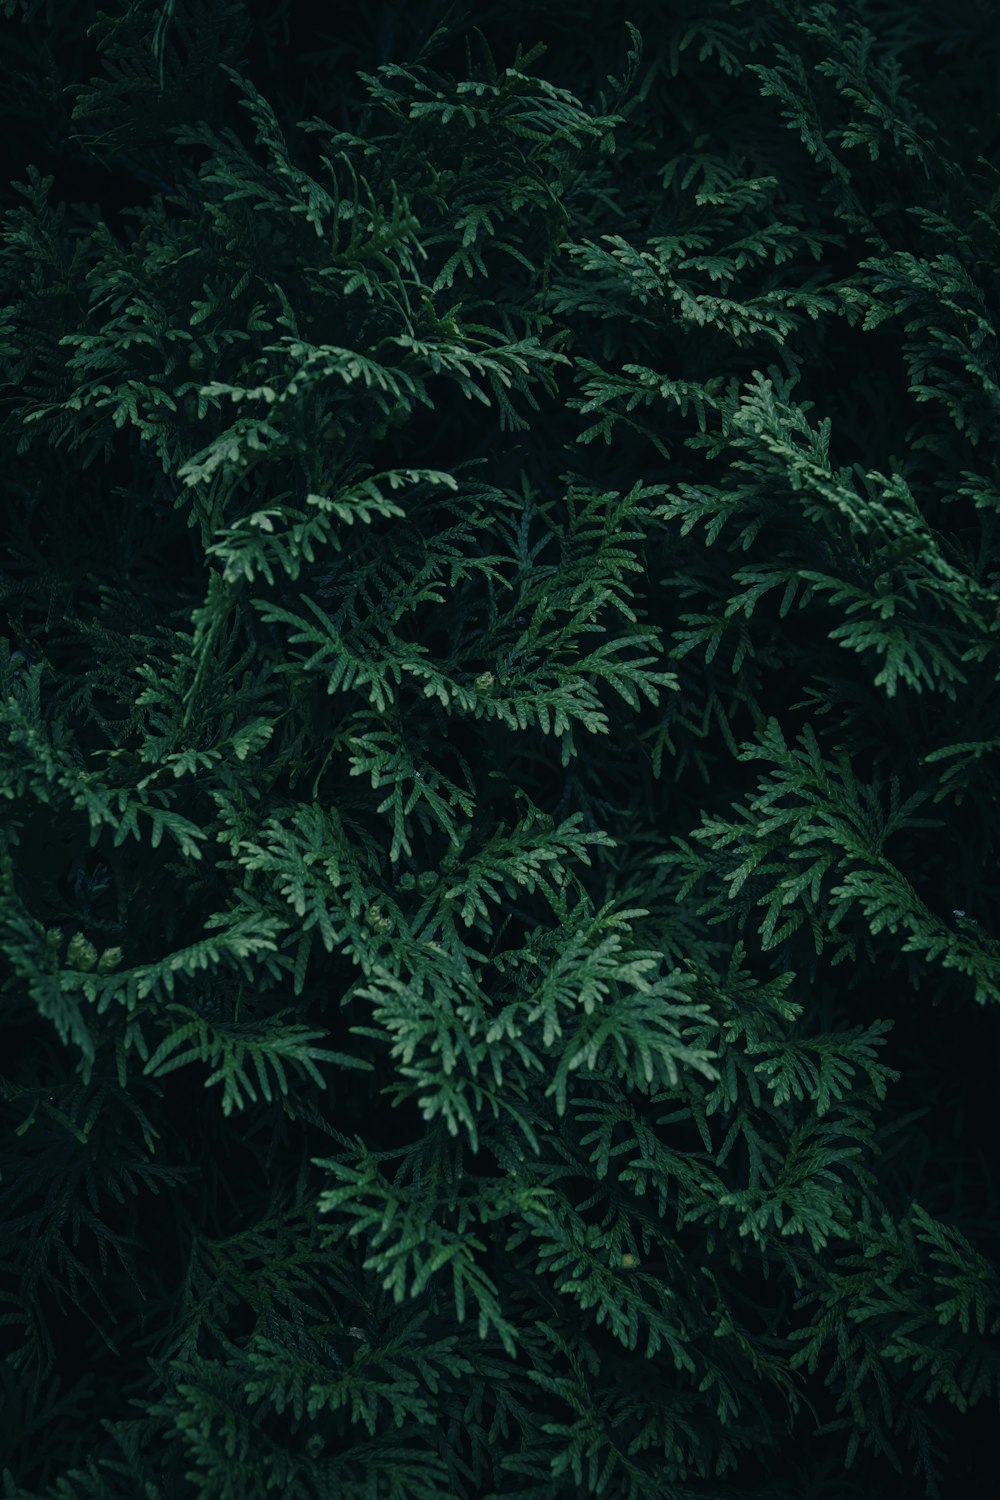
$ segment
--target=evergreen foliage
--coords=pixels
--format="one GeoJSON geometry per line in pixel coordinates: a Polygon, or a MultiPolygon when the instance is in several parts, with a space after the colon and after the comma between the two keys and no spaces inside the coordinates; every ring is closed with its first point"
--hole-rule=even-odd
{"type": "Polygon", "coordinates": [[[0,0],[6,146],[0,252],[0,1005],[0,1403],[0,1491],[19,1500],[576,1500],[808,1500],[965,1494],[1000,1409],[1000,1229],[993,1139],[999,1016],[1000,432],[999,28],[988,0],[686,1],[573,7],[382,0],[320,30],[310,8],[229,0],[0,0]]]}

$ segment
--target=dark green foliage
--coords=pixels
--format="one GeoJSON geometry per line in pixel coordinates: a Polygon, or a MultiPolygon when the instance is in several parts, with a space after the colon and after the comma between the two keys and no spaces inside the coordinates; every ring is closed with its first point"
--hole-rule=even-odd
{"type": "Polygon", "coordinates": [[[6,137],[0,282],[0,1005],[0,1403],[0,1490],[20,1500],[577,1500],[801,1500],[968,1494],[1000,1406],[1000,1238],[993,1117],[998,1061],[1000,430],[997,31],[992,5],[725,0],[672,6],[376,4],[323,31],[305,6],[142,0],[113,7],[0,0],[6,137]]]}

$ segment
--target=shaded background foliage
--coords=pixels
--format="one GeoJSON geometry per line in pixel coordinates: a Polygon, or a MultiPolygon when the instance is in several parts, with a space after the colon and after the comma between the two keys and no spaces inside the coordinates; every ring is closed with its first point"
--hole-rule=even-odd
{"type": "Polygon", "coordinates": [[[322,24],[304,4],[6,4],[0,58],[5,102],[0,427],[4,466],[3,799],[2,1471],[7,1495],[655,1496],[949,1494],[968,1484],[997,1413],[996,913],[996,160],[1000,43],[992,4],[634,5],[642,58],[617,6],[373,4],[322,24]],[[375,398],[358,381],[335,419],[311,378],[280,431],[205,466],[232,388],[290,380],[270,341],[290,302],[304,343],[376,350],[402,328],[398,299],[335,295],[317,272],[326,242],[281,197],[269,108],[301,173],[323,183],[329,139],[294,122],[326,120],[369,183],[386,242],[358,267],[409,304],[425,342],[463,353],[492,402],[424,359],[426,402],[375,398]],[[519,1013],[522,1071],[501,1035],[511,1115],[430,1103],[427,1040],[397,983],[414,967],[445,1007],[472,974],[493,1009],[557,991],[562,954],[621,948],[604,990],[640,1040],[582,1066],[519,1013]],[[352,739],[372,730],[358,683],[332,696],[293,635],[303,592],[342,627],[369,625],[386,660],[426,660],[481,704],[458,715],[398,673],[384,723],[452,787],[457,839],[435,815],[407,812],[408,851],[369,776],[348,775],[352,739]],[[518,672],[585,649],[564,580],[602,578],[593,613],[624,635],[624,598],[654,649],[632,668],[632,704],[592,668],[589,686],[612,734],[579,733],[568,764],[518,672]],[[826,483],[841,496],[872,470],[908,485],[953,595],[942,602],[906,528],[873,536],[802,509],[820,470],[812,436],[828,418],[826,483]],[[877,682],[884,659],[837,594],[737,596],[780,565],[897,598],[931,663],[924,681],[877,682]],[[780,895],[861,787],[857,826],[885,830],[886,810],[926,793],[886,838],[885,892],[830,920],[846,859],[783,904],[780,895]],[[356,496],[360,478],[415,467],[462,478],[456,495],[429,480],[388,491],[266,587],[258,559],[308,491],[356,496]],[[841,746],[851,769],[819,815],[764,827],[760,787],[784,754],[800,801],[810,729],[829,777],[841,746]],[[525,86],[524,134],[463,122],[456,83],[513,67],[570,93],[576,105],[525,86]],[[746,1187],[802,1142],[814,1230],[753,1219],[746,1187]],[[434,284],[464,236],[459,211],[496,208],[515,255],[489,249],[434,284]],[[499,827],[522,839],[531,802],[564,908],[491,840],[499,827]],[[679,1027],[670,1043],[633,1003],[649,954],[668,965],[658,1001],[679,1027]],[[499,386],[475,360],[520,335],[540,342],[499,386]],[[499,876],[474,924],[454,920],[483,850],[499,876]],[[144,775],[157,787],[126,840],[96,802],[120,792],[134,811],[144,775]],[[424,68],[457,112],[410,118],[424,68]],[[479,711],[507,672],[524,724],[479,711]],[[316,871],[338,849],[336,932],[316,871]],[[760,917],[780,905],[801,922],[772,945],[760,917]],[[393,218],[393,183],[419,220],[409,282],[406,216],[393,218]],[[518,600],[505,598],[496,557],[520,558],[518,600]],[[558,1064],[572,1084],[565,1112],[543,1091],[558,1064]],[[648,369],[688,397],[668,396],[626,366],[648,369]],[[348,832],[336,847],[322,817],[333,806],[348,832]],[[384,1248],[392,1200],[403,1248],[384,1248]],[[449,1276],[465,1275],[465,1317],[449,1276]]]}

